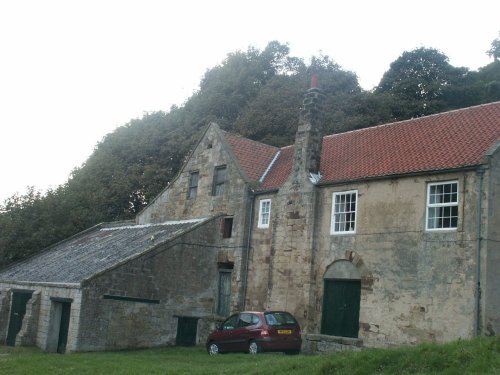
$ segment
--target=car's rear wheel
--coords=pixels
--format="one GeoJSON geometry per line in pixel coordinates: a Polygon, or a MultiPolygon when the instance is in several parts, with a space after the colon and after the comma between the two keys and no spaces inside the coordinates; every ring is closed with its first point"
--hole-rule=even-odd
{"type": "Polygon", "coordinates": [[[212,342],[212,343],[209,344],[208,349],[208,354],[211,355],[216,355],[220,353],[219,348],[217,344],[212,342]]]}
{"type": "Polygon", "coordinates": [[[248,353],[251,354],[256,354],[260,352],[260,348],[257,342],[253,341],[252,340],[249,344],[248,349],[248,353]]]}

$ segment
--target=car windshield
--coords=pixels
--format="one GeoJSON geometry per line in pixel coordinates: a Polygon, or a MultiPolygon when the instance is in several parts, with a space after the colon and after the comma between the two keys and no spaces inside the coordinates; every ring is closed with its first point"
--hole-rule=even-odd
{"type": "Polygon", "coordinates": [[[266,321],[268,325],[272,326],[289,325],[296,325],[297,323],[293,316],[291,314],[284,312],[275,312],[271,313],[266,313],[265,316],[266,321]]]}

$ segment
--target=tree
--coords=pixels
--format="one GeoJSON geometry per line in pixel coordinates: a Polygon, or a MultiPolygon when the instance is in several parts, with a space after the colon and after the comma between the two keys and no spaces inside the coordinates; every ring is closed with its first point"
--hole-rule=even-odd
{"type": "Polygon", "coordinates": [[[39,251],[51,244],[75,232],[72,221],[68,219],[71,213],[64,205],[60,190],[50,190],[44,195],[33,187],[29,187],[24,195],[16,194],[6,200],[0,214],[0,266],[26,257],[39,251]]]}
{"type": "Polygon", "coordinates": [[[491,102],[500,100],[500,60],[497,60],[479,69],[477,73],[478,90],[480,91],[481,102],[491,102]]]}
{"type": "Polygon", "coordinates": [[[95,148],[92,154],[83,165],[75,169],[66,183],[44,194],[31,187],[25,194],[13,196],[0,205],[0,265],[23,258],[100,222],[131,219],[149,202],[174,179],[209,122],[215,120],[224,130],[236,132],[255,140],[278,146],[293,144],[304,92],[309,88],[312,74],[318,74],[319,85],[325,93],[324,134],[337,133],[500,99],[500,61],[495,61],[476,72],[450,66],[447,57],[437,50],[422,48],[403,53],[391,66],[374,92],[362,91],[354,73],[343,69],[327,55],[312,56],[310,64],[289,55],[289,47],[273,40],[261,51],[252,47],[229,54],[223,63],[207,71],[200,84],[200,89],[180,107],[172,106],[168,112],[159,111],[144,114],[141,118],[133,119],[106,136],[95,148]]]}
{"type": "Polygon", "coordinates": [[[426,115],[453,108],[453,95],[447,91],[453,86],[468,85],[467,79],[469,72],[467,68],[456,68],[450,65],[447,56],[435,49],[422,47],[409,52],[405,52],[390,65],[390,69],[385,73],[375,91],[376,94],[390,94],[396,104],[396,109],[393,115],[394,119],[402,119],[426,115]]]}
{"type": "Polygon", "coordinates": [[[296,131],[304,87],[304,83],[300,76],[294,75],[292,76],[280,75],[272,78],[259,92],[255,99],[246,106],[242,111],[235,124],[235,130],[240,134],[251,139],[261,141],[268,144],[276,146],[284,146],[293,143],[294,136],[296,131]]]}
{"type": "Polygon", "coordinates": [[[499,37],[493,40],[491,44],[491,48],[486,52],[488,55],[488,56],[493,58],[495,60],[493,61],[498,61],[500,58],[500,34],[499,32],[499,37]]]}

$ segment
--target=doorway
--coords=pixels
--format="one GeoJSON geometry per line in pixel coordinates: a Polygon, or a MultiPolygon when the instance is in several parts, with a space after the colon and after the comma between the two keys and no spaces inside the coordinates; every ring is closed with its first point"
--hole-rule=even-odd
{"type": "Polygon", "coordinates": [[[336,336],[357,338],[359,329],[359,319],[360,297],[361,284],[360,280],[350,280],[324,279],[324,291],[323,312],[321,329],[321,333],[324,334],[336,336]]]}
{"type": "Polygon", "coordinates": [[[29,300],[31,299],[33,291],[23,290],[17,290],[12,292],[12,301],[11,308],[8,331],[6,342],[7,346],[15,346],[16,340],[17,335],[21,329],[23,320],[26,313],[26,307],[29,300]]]}
{"type": "Polygon", "coordinates": [[[178,321],[176,341],[176,346],[192,346],[196,345],[197,327],[198,322],[198,318],[188,317],[178,317],[178,321]]]}
{"type": "Polygon", "coordinates": [[[359,331],[359,321],[361,290],[361,279],[359,270],[349,260],[338,260],[329,266],[324,276],[323,303],[321,326],[321,333],[323,334],[335,336],[357,338],[359,331]]]}
{"type": "Polygon", "coordinates": [[[61,354],[66,352],[68,338],[69,326],[71,315],[71,299],[63,298],[59,298],[51,297],[51,315],[49,327],[49,331],[47,341],[47,351],[61,353],[61,354]]]}

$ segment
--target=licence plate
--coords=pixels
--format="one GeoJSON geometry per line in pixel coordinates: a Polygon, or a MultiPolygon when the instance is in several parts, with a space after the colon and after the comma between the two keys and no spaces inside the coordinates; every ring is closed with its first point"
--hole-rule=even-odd
{"type": "Polygon", "coordinates": [[[292,330],[278,330],[278,334],[292,334],[292,330]]]}

